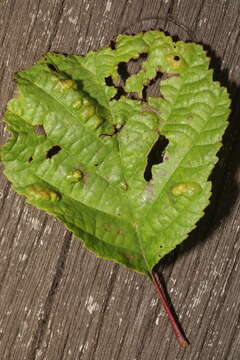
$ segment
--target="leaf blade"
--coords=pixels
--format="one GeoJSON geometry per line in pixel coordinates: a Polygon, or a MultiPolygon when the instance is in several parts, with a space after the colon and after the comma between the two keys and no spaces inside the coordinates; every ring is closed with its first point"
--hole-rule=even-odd
{"type": "Polygon", "coordinates": [[[18,95],[9,104],[4,118],[15,136],[2,150],[5,173],[13,183],[15,190],[26,197],[30,203],[56,216],[78,237],[83,239],[86,247],[101,256],[115,261],[151,277],[151,269],[161,258],[186,238],[204,212],[211,194],[211,184],[207,179],[217,160],[217,153],[221,145],[221,139],[227,124],[230,103],[226,90],[212,80],[212,71],[208,69],[209,60],[200,45],[180,42],[174,43],[171,38],[157,31],[132,36],[122,35],[117,38],[116,49],[105,48],[89,53],[86,57],[66,56],[51,53],[30,69],[20,72],[17,77],[18,95]],[[143,177],[148,161],[148,155],[161,134],[169,141],[162,163],[151,166],[152,178],[149,182],[143,177]],[[129,76],[124,84],[119,84],[118,63],[138,58],[143,53],[149,53],[137,74],[129,76]],[[161,81],[160,98],[141,99],[143,90],[159,71],[166,74],[167,78],[161,81]],[[118,99],[112,99],[122,85],[126,94],[118,99]],[[36,126],[44,128],[42,134],[35,134],[36,126]],[[112,84],[108,86],[105,79],[112,76],[112,84]],[[129,98],[132,93],[137,93],[138,99],[129,98]],[[59,150],[57,154],[53,153],[54,148],[59,150]]]}

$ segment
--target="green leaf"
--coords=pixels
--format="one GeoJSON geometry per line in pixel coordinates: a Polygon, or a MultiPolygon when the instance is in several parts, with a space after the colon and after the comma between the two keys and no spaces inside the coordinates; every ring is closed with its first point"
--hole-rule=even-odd
{"type": "Polygon", "coordinates": [[[2,158],[5,168],[5,173],[15,190],[26,197],[28,202],[52,214],[65,223],[66,227],[83,240],[85,247],[103,258],[110,259],[149,276],[156,263],[186,238],[204,212],[211,195],[211,185],[208,178],[217,160],[216,154],[221,146],[221,139],[227,124],[230,102],[225,88],[212,80],[212,72],[209,68],[209,60],[202,46],[193,43],[173,42],[172,38],[156,30],[131,36],[125,35],[118,36],[115,49],[106,47],[83,56],[65,56],[60,54],[50,53],[31,68],[17,73],[17,95],[9,102],[4,118],[12,134],[8,142],[2,149],[2,158]],[[129,76],[123,84],[118,71],[120,64],[139,58],[142,54],[146,54],[139,73],[129,76]],[[144,97],[145,88],[160,72],[165,74],[160,85],[159,97],[144,97]]]}

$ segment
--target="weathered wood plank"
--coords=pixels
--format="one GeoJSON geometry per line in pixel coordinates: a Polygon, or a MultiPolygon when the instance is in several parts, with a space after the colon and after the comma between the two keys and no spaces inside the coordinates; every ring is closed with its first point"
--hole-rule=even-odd
{"type": "MultiPolygon", "coordinates": [[[[43,323],[47,318],[52,297],[53,287],[56,282],[61,271],[61,265],[59,261],[61,254],[68,246],[70,235],[62,226],[53,219],[25,204],[23,199],[10,190],[6,178],[1,175],[1,211],[0,226],[1,230],[0,249],[0,279],[0,330],[1,334],[0,347],[0,358],[5,359],[28,359],[33,341],[37,342],[43,323]]],[[[1,48],[0,64],[1,68],[0,74],[1,84],[0,89],[1,107],[0,112],[2,113],[8,99],[12,94],[14,86],[12,79],[14,72],[29,65],[40,56],[48,50],[50,37],[57,22],[57,14],[58,2],[53,2],[48,8],[49,13],[47,22],[41,18],[40,7],[40,2],[22,1],[21,4],[13,1],[4,1],[1,6],[2,11],[0,16],[1,30],[0,34],[1,48]]],[[[5,141],[7,135],[1,123],[1,142],[5,141]]],[[[42,7],[42,14],[45,13],[47,2],[42,7]]]]}
{"type": "MultiPolygon", "coordinates": [[[[180,349],[177,344],[152,286],[146,279],[111,262],[101,260],[83,249],[79,241],[75,239],[57,222],[43,213],[25,204],[23,199],[12,192],[6,179],[1,174],[0,281],[0,357],[4,359],[50,360],[65,359],[148,360],[153,359],[236,360],[240,359],[239,266],[240,197],[238,186],[240,178],[238,155],[240,150],[238,118],[240,100],[239,81],[240,57],[240,3],[236,0],[202,1],[174,0],[149,1],[139,0],[103,0],[99,1],[81,0],[24,0],[20,1],[4,0],[0,17],[0,42],[1,46],[0,65],[0,113],[4,110],[7,101],[13,92],[12,74],[21,68],[29,66],[48,50],[80,54],[106,44],[120,31],[134,32],[154,28],[161,28],[183,39],[193,38],[204,45],[212,56],[216,79],[229,87],[233,101],[233,111],[229,128],[226,134],[220,162],[212,177],[215,183],[212,203],[202,221],[186,242],[164,260],[160,266],[167,281],[169,293],[192,345],[187,349],[180,349]]],[[[1,133],[4,142],[7,134],[1,123],[1,133]]]]}

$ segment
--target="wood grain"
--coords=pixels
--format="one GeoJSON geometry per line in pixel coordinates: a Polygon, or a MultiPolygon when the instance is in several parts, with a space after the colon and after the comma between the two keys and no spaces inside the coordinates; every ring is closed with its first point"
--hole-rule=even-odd
{"type": "MultiPolygon", "coordinates": [[[[240,360],[240,269],[239,264],[240,242],[240,195],[239,191],[240,175],[239,161],[240,145],[239,139],[240,97],[240,2],[236,0],[145,0],[2,0],[0,16],[0,112],[3,113],[7,102],[14,90],[13,74],[20,69],[29,67],[47,51],[81,54],[106,44],[119,32],[136,32],[152,28],[161,29],[184,40],[193,40],[202,43],[212,58],[211,65],[214,69],[214,78],[227,86],[232,98],[232,114],[218,165],[211,177],[214,183],[212,201],[204,217],[186,241],[160,263],[159,268],[163,273],[170,296],[191,344],[187,349],[181,349],[176,342],[154,289],[145,278],[113,263],[98,259],[92,254],[83,249],[79,240],[75,239],[56,220],[26,204],[23,198],[13,193],[6,178],[1,174],[0,207],[0,360],[57,360],[61,359],[102,360],[240,360]]],[[[1,140],[3,144],[7,138],[7,132],[1,122],[1,140]]]]}

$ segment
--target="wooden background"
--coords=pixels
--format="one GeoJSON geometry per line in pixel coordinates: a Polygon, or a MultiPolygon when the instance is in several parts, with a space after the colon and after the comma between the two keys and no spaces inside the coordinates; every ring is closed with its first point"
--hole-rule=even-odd
{"type": "MultiPolygon", "coordinates": [[[[26,204],[24,199],[13,192],[6,178],[1,173],[0,180],[0,356],[0,360],[56,360],[69,359],[78,360],[240,360],[240,270],[239,261],[240,243],[239,239],[240,227],[240,144],[239,140],[240,116],[240,0],[24,0],[0,0],[0,108],[1,114],[14,90],[13,73],[21,69],[28,67],[49,50],[67,53],[85,54],[89,49],[96,49],[106,44],[118,33],[153,29],[162,29],[185,40],[192,39],[204,45],[212,57],[211,65],[215,71],[215,78],[228,88],[233,102],[229,128],[226,134],[218,165],[213,174],[214,190],[211,204],[196,229],[184,243],[160,263],[170,296],[191,344],[187,349],[179,348],[153,287],[145,278],[111,262],[101,260],[82,248],[81,243],[65,230],[63,226],[51,217],[26,204]]],[[[7,134],[1,122],[2,143],[6,140],[7,134]]]]}

